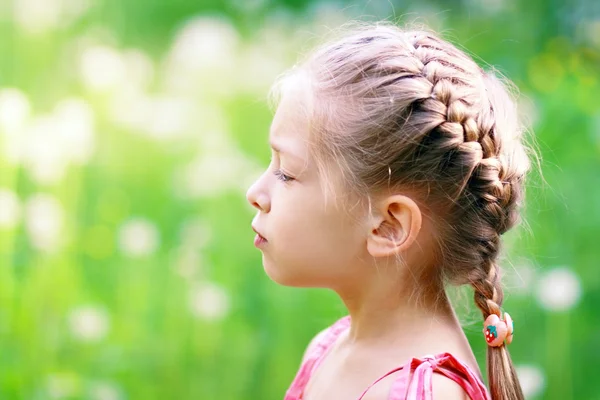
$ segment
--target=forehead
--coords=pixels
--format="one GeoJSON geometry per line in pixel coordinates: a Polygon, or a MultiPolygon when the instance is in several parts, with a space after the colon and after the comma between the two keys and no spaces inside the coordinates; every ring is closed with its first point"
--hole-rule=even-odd
{"type": "Polygon", "coordinates": [[[283,147],[293,147],[297,153],[303,153],[298,155],[307,155],[309,135],[309,127],[306,109],[304,92],[295,86],[289,87],[283,95],[275,113],[270,130],[270,141],[273,147],[283,149],[283,147]]]}

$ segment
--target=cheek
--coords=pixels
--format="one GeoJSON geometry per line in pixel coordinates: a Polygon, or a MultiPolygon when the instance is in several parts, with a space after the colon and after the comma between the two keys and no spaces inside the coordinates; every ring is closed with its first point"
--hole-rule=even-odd
{"type": "Polygon", "coordinates": [[[322,205],[309,199],[305,199],[305,201],[300,200],[288,203],[284,209],[274,209],[273,222],[277,242],[280,249],[293,254],[301,254],[314,255],[323,253],[325,249],[330,248],[333,243],[339,239],[339,232],[337,228],[337,224],[332,216],[322,210],[322,205]]]}
{"type": "Polygon", "coordinates": [[[309,200],[296,204],[295,211],[289,210],[281,210],[282,214],[278,214],[279,210],[273,209],[272,222],[272,246],[265,252],[263,261],[266,272],[273,280],[281,284],[296,286],[321,286],[334,279],[347,270],[348,264],[356,259],[361,243],[356,233],[356,228],[338,214],[323,212],[320,204],[311,203],[309,200]]]}

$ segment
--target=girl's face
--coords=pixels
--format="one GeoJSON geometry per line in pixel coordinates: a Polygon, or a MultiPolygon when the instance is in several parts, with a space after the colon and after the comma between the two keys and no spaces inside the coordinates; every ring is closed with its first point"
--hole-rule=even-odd
{"type": "Polygon", "coordinates": [[[318,171],[311,157],[308,144],[309,134],[307,121],[299,111],[302,94],[298,92],[287,92],[283,97],[272,122],[270,137],[272,157],[269,167],[248,190],[247,199],[258,211],[251,226],[267,241],[257,244],[263,255],[263,265],[268,276],[276,282],[284,285],[295,286],[328,287],[332,288],[352,276],[352,269],[357,267],[357,261],[367,256],[365,231],[343,210],[338,209],[332,200],[326,202],[319,178],[318,171]]]}

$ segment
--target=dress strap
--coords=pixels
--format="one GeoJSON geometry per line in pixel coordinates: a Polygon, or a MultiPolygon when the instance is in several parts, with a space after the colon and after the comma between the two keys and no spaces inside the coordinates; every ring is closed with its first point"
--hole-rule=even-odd
{"type": "Polygon", "coordinates": [[[309,379],[312,374],[320,364],[341,333],[345,331],[350,325],[350,316],[348,315],[339,319],[325,331],[321,339],[309,348],[305,360],[300,367],[297,374],[285,395],[284,400],[295,400],[300,399],[306,385],[309,379]]]}
{"type": "Polygon", "coordinates": [[[429,355],[422,358],[412,358],[411,362],[405,366],[406,371],[403,372],[394,383],[390,392],[389,400],[433,400],[432,385],[432,379],[433,373],[440,373],[453,380],[459,384],[467,393],[472,400],[488,400],[491,398],[487,389],[483,383],[468,366],[462,363],[449,353],[443,353],[433,356],[429,355]]]}
{"type": "MultiPolygon", "coordinates": [[[[401,366],[390,371],[376,380],[365,389],[361,395],[358,400],[362,400],[369,390],[376,384],[385,378],[396,372],[401,371],[400,376],[395,380],[392,388],[390,392],[391,394],[394,389],[399,384],[406,381],[405,371],[408,371],[408,367],[407,369],[406,366],[401,366]]],[[[405,387],[403,384],[401,387],[405,387]]]]}

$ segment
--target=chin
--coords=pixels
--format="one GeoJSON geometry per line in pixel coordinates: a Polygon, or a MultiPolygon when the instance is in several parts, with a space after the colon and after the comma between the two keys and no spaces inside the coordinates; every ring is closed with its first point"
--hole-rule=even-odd
{"type": "Polygon", "coordinates": [[[266,275],[274,282],[278,284],[283,286],[296,287],[300,287],[300,286],[294,276],[290,276],[289,274],[283,273],[279,270],[270,268],[265,264],[264,268],[266,275]]]}
{"type": "Polygon", "coordinates": [[[310,284],[310,279],[307,277],[289,270],[288,271],[273,264],[272,260],[265,260],[263,257],[263,264],[266,275],[274,282],[278,284],[283,286],[294,287],[315,287],[319,285],[310,284]]]}

